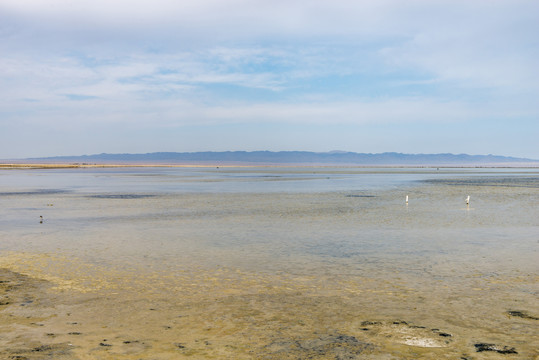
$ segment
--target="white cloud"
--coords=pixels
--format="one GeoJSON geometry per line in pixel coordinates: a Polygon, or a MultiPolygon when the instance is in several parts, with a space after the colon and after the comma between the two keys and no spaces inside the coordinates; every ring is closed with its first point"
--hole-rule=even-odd
{"type": "Polygon", "coordinates": [[[219,124],[295,124],[299,125],[320,124],[373,124],[464,123],[471,120],[500,114],[494,109],[489,112],[460,103],[442,103],[427,99],[390,99],[374,101],[364,100],[341,102],[252,103],[229,103],[218,105],[207,105],[180,98],[151,100],[147,102],[124,99],[89,98],[78,101],[68,101],[65,95],[45,103],[23,104],[27,108],[34,109],[40,116],[28,116],[24,121],[28,124],[47,124],[51,127],[60,129],[73,122],[82,129],[100,124],[104,126],[107,124],[120,123],[132,128],[150,128],[177,127],[197,125],[209,126],[219,124]]]}
{"type": "Polygon", "coordinates": [[[461,123],[490,118],[505,122],[508,129],[515,118],[536,119],[539,113],[536,97],[539,86],[538,58],[539,2],[529,0],[501,1],[438,1],[422,0],[334,1],[310,0],[298,1],[206,0],[192,1],[158,0],[75,1],[67,0],[1,0],[0,5],[0,119],[2,125],[14,120],[29,124],[49,124],[51,128],[74,127],[83,128],[110,123],[149,129],[197,124],[212,125],[252,123],[333,124],[461,123]]]}
{"type": "Polygon", "coordinates": [[[413,36],[407,40],[381,49],[380,53],[386,60],[389,65],[404,69],[412,69],[430,74],[439,83],[461,88],[488,88],[495,91],[502,91],[506,94],[538,90],[539,72],[536,65],[536,60],[539,56],[539,48],[536,34],[539,29],[539,3],[530,1],[506,2],[495,1],[491,2],[470,2],[454,7],[446,14],[435,17],[438,22],[430,25],[428,20],[414,32],[413,36]]]}

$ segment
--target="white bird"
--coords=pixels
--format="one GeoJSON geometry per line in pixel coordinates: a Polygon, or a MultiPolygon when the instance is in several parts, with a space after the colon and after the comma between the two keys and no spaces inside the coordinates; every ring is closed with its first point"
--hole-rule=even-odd
{"type": "Polygon", "coordinates": [[[466,199],[466,204],[469,205],[470,198],[469,194],[466,199]]]}

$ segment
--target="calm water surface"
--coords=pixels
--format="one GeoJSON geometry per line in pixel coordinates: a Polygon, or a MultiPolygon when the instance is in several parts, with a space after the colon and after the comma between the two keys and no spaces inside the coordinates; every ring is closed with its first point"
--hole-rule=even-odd
{"type": "MultiPolygon", "coordinates": [[[[74,354],[90,354],[95,358],[244,358],[318,358],[463,358],[476,359],[506,357],[529,359],[537,357],[539,244],[539,171],[535,169],[379,169],[352,168],[125,168],[113,169],[0,170],[0,266],[53,282],[56,292],[68,293],[73,302],[63,300],[85,325],[86,336],[62,340],[77,342],[74,354]],[[117,346],[101,348],[94,343],[104,334],[116,340],[117,346]],[[145,347],[129,348],[123,337],[146,338],[145,347]],[[476,352],[479,343],[492,344],[490,351],[476,352]],[[101,309],[101,317],[88,309],[101,309]],[[527,316],[514,316],[516,310],[527,316]]],[[[60,314],[46,326],[62,328],[60,314]]]]}

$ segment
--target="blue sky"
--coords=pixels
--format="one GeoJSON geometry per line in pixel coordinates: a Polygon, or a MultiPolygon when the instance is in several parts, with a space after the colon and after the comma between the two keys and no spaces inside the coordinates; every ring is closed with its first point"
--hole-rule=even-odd
{"type": "Polygon", "coordinates": [[[395,0],[359,1],[153,0],[1,0],[0,11],[0,159],[103,153],[140,153],[166,151],[284,150],[377,152],[494,154],[539,159],[539,1],[467,1],[395,0]]]}

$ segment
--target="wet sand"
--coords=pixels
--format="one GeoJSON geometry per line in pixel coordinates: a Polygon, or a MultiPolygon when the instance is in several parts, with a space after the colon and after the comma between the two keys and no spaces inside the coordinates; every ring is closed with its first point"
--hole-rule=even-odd
{"type": "MultiPolygon", "coordinates": [[[[104,271],[88,265],[81,270],[87,277],[74,276],[63,278],[49,276],[49,280],[38,279],[1,269],[0,358],[12,359],[336,359],[532,359],[537,357],[537,317],[521,305],[530,302],[515,298],[515,310],[507,312],[507,303],[485,309],[482,305],[474,305],[469,289],[464,289],[461,294],[427,294],[387,281],[366,278],[341,280],[329,275],[326,279],[301,276],[280,276],[242,272],[235,269],[200,270],[180,276],[167,276],[158,272],[135,275],[118,271],[104,271]],[[478,352],[478,345],[486,349],[478,352]]],[[[9,265],[37,274],[41,255],[10,254],[7,259],[23,266],[9,265]]],[[[79,261],[47,257],[46,261],[81,268],[79,261]]],[[[499,296],[500,289],[476,289],[486,296],[499,296]]],[[[505,279],[530,286],[538,283],[536,279],[505,279]]]]}
{"type": "Polygon", "coordinates": [[[527,178],[521,181],[469,179],[430,183],[409,189],[323,193],[235,194],[153,194],[105,193],[91,194],[18,191],[0,198],[4,212],[0,266],[0,359],[401,359],[533,359],[539,357],[538,318],[537,217],[538,189],[536,180],[527,178]],[[472,193],[472,205],[468,209],[463,203],[461,194],[472,193]],[[410,205],[403,204],[404,194],[411,194],[410,205]]]}
{"type": "MultiPolygon", "coordinates": [[[[195,164],[121,164],[104,164],[102,163],[98,164],[76,163],[0,163],[0,169],[70,169],[115,168],[198,168],[215,168],[216,166],[227,167],[243,167],[240,165],[227,165],[209,164],[205,165],[195,164]]],[[[243,166],[247,167],[250,165],[245,165],[243,166]]]]}

